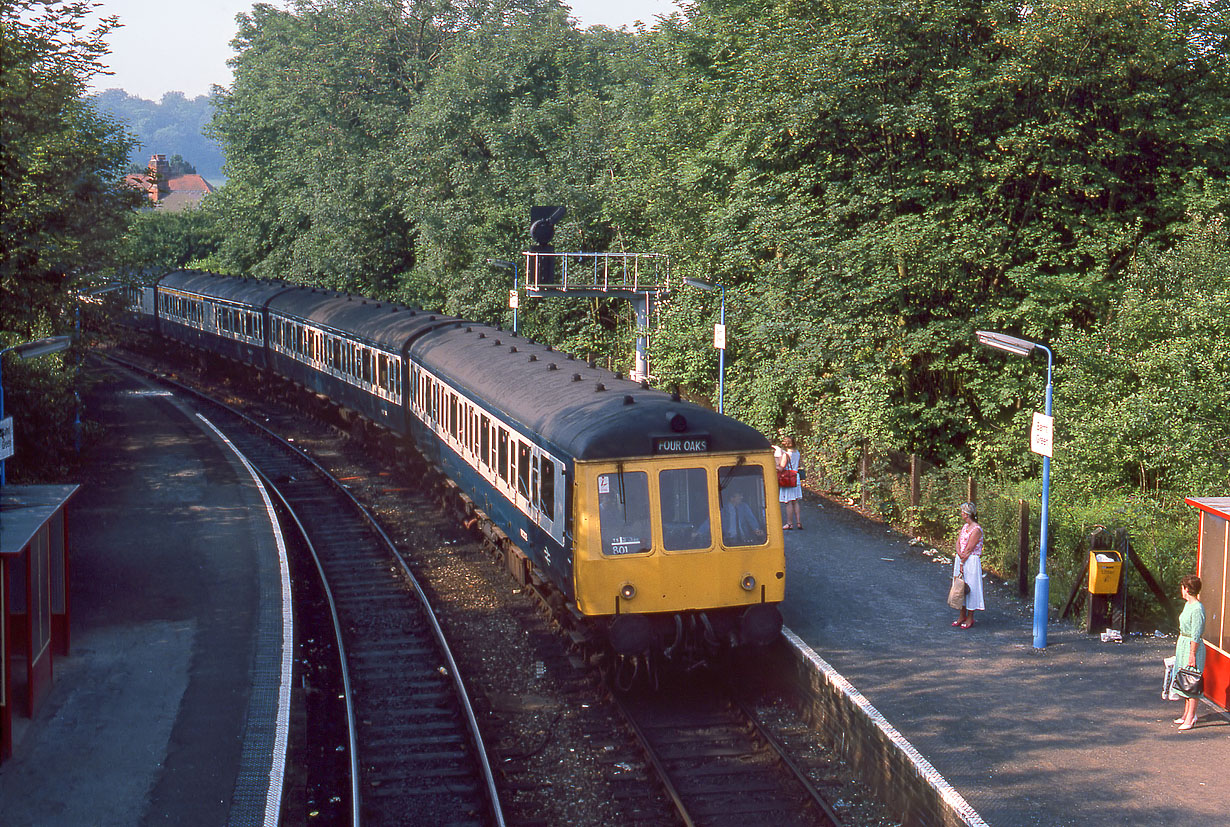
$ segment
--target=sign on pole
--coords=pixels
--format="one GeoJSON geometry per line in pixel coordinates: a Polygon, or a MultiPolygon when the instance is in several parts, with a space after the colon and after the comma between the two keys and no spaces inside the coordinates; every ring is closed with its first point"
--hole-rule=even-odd
{"type": "Polygon", "coordinates": [[[4,460],[14,455],[14,429],[13,418],[10,416],[0,420],[0,460],[4,460]]]}
{"type": "Polygon", "coordinates": [[[1053,417],[1042,413],[1034,412],[1031,433],[1031,451],[1049,458],[1052,458],[1053,438],[1053,417]]]}
{"type": "Polygon", "coordinates": [[[714,345],[715,349],[724,350],[726,345],[726,329],[725,325],[719,323],[715,323],[714,328],[714,345]]]}
{"type": "Polygon", "coordinates": [[[516,310],[519,306],[519,295],[518,291],[514,289],[509,291],[509,307],[516,310]]]}

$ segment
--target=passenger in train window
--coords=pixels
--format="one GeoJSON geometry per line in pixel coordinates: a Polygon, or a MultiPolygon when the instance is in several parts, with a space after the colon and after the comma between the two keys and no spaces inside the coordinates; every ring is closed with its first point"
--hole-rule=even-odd
{"type": "Polygon", "coordinates": [[[753,510],[746,500],[743,489],[737,487],[733,487],[724,494],[721,513],[723,542],[727,545],[759,545],[767,541],[767,534],[763,521],[758,520],[753,510]]]}

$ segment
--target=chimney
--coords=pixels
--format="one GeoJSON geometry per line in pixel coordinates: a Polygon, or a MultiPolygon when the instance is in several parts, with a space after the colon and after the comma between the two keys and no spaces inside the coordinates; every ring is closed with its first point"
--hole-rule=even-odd
{"type": "Polygon", "coordinates": [[[151,157],[149,164],[150,171],[156,181],[159,194],[165,194],[169,192],[168,179],[169,181],[169,166],[165,154],[156,154],[151,157]]]}

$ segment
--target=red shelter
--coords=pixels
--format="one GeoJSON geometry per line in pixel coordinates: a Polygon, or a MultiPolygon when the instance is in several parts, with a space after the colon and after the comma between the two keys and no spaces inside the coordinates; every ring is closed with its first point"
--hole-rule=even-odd
{"type": "Polygon", "coordinates": [[[79,487],[75,485],[6,486],[0,496],[0,761],[12,754],[14,706],[18,700],[22,701],[20,712],[29,719],[51,688],[54,655],[67,655],[69,646],[68,542],[64,507],[79,487]]]}
{"type": "Polygon", "coordinates": [[[1230,622],[1227,618],[1227,609],[1230,602],[1230,505],[1230,497],[1186,498],[1186,502],[1200,511],[1197,575],[1202,579],[1200,599],[1206,614],[1206,622],[1203,640],[1206,646],[1204,696],[1224,709],[1230,707],[1230,622]]]}

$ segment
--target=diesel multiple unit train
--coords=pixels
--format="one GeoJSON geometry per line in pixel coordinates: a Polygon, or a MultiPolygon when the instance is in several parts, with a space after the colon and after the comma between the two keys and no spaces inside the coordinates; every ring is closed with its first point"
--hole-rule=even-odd
{"type": "Polygon", "coordinates": [[[344,293],[181,270],[130,294],[140,322],[158,335],[277,377],[329,400],[348,416],[362,418],[413,446],[466,494],[488,532],[500,538],[512,569],[524,581],[545,581],[562,599],[583,632],[623,658],[702,660],[728,649],[776,641],[783,623],[777,605],[784,597],[784,552],[773,453],[766,437],[742,423],[498,328],[344,293]]]}

